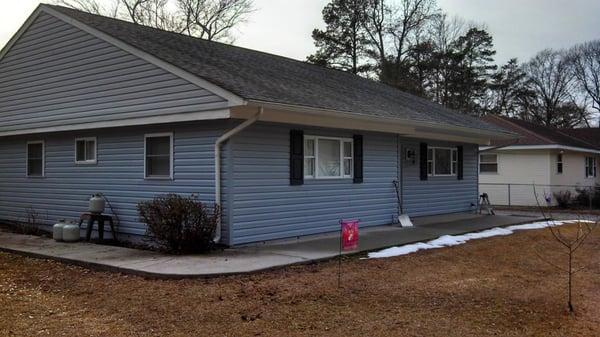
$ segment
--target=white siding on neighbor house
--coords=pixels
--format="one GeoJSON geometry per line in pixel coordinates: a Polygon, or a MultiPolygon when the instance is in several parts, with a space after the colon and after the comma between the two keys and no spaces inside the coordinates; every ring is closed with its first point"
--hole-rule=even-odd
{"type": "MultiPolygon", "coordinates": [[[[511,204],[514,205],[528,205],[532,206],[537,205],[532,184],[545,185],[549,185],[551,180],[551,172],[552,168],[549,150],[525,150],[521,151],[505,151],[485,152],[488,153],[496,153],[498,156],[498,173],[479,173],[480,193],[488,193],[492,204],[505,205],[511,204]],[[508,184],[515,184],[510,186],[510,201],[509,198],[509,189],[508,184]]],[[[548,187],[545,191],[542,187],[539,191],[535,191],[543,198],[544,192],[551,193],[548,187]]]]}
{"type": "Polygon", "coordinates": [[[0,62],[0,132],[13,132],[42,128],[63,127],[76,124],[112,121],[206,111],[227,108],[226,100],[83,31],[46,13],[42,13],[17,41],[0,62]]]}
{"type": "Polygon", "coordinates": [[[564,151],[563,156],[563,174],[557,174],[556,167],[557,155],[560,151],[554,150],[551,153],[552,170],[551,179],[551,185],[570,185],[593,186],[600,181],[598,176],[597,178],[590,177],[586,177],[585,172],[585,157],[596,157],[596,163],[598,167],[600,157],[594,154],[589,154],[578,152],[564,151]]]}
{"type": "Polygon", "coordinates": [[[558,150],[506,150],[491,152],[498,154],[498,173],[480,173],[479,177],[480,187],[480,193],[487,192],[493,204],[508,205],[536,206],[539,202],[535,200],[534,188],[530,185],[535,184],[540,204],[546,205],[545,197],[551,197],[553,205],[556,199],[553,194],[562,191],[569,190],[576,193],[576,186],[593,186],[600,181],[599,178],[585,178],[585,157],[596,155],[570,151],[563,151],[563,174],[557,174],[557,158],[558,150]]]}
{"type": "MultiPolygon", "coordinates": [[[[159,194],[174,193],[185,195],[198,194],[200,200],[210,202],[214,201],[214,144],[217,138],[231,127],[231,123],[215,122],[204,122],[146,127],[138,127],[13,137],[0,139],[0,219],[7,220],[25,221],[29,208],[38,213],[42,222],[48,225],[54,224],[58,218],[77,219],[87,208],[90,194],[103,192],[113,205],[121,221],[119,232],[134,235],[145,234],[145,226],[138,221],[136,206],[139,201],[150,199],[159,194]],[[173,180],[144,179],[144,134],[173,132],[174,164],[173,180]],[[26,142],[34,140],[45,140],[45,177],[26,177],[26,142]],[[79,137],[97,137],[97,165],[75,165],[75,139],[79,137]]],[[[226,147],[223,152],[224,172],[228,161],[228,152],[226,147]]],[[[227,189],[222,197],[227,200],[227,189]]],[[[224,226],[225,237],[229,237],[224,226]]],[[[225,208],[225,218],[229,211],[225,208]]]]}

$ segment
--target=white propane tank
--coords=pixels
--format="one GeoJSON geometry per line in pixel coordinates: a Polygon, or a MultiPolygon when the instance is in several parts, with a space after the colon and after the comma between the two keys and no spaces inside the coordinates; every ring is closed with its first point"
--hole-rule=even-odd
{"type": "Polygon", "coordinates": [[[56,241],[62,241],[63,239],[63,228],[65,225],[66,224],[64,219],[59,219],[57,223],[54,225],[53,226],[53,239],[56,241]]]}
{"type": "Polygon", "coordinates": [[[75,242],[79,241],[80,237],[80,229],[78,225],[72,222],[67,222],[63,227],[62,237],[64,242],[75,242]]]}
{"type": "Polygon", "coordinates": [[[89,207],[88,211],[91,213],[96,213],[100,214],[104,212],[105,208],[105,200],[101,194],[96,194],[92,195],[89,201],[89,207]]]}

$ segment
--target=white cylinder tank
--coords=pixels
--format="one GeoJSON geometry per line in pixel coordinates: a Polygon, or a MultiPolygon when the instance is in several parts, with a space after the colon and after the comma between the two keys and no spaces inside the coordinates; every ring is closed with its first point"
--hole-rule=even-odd
{"type": "Polygon", "coordinates": [[[89,207],[88,211],[91,213],[98,213],[100,214],[104,212],[105,208],[105,201],[104,197],[100,194],[95,194],[93,195],[92,195],[89,201],[89,207]]]}
{"type": "Polygon", "coordinates": [[[53,239],[56,241],[62,241],[63,239],[63,229],[65,225],[66,224],[64,219],[59,219],[57,223],[53,225],[53,239]]]}
{"type": "Polygon", "coordinates": [[[78,225],[72,222],[69,222],[63,226],[62,239],[66,242],[75,242],[79,241],[80,237],[80,229],[78,225]]]}

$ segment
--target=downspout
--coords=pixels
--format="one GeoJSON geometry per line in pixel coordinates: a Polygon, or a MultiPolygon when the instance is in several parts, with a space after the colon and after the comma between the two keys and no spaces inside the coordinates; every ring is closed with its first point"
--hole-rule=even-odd
{"type": "MultiPolygon", "coordinates": [[[[221,206],[221,145],[235,135],[248,127],[258,121],[263,112],[263,107],[260,107],[258,112],[251,118],[245,121],[234,128],[227,132],[217,139],[214,150],[215,170],[215,204],[221,206]]],[[[215,231],[213,242],[217,243],[221,241],[221,233],[222,221],[219,217],[215,231]]]]}

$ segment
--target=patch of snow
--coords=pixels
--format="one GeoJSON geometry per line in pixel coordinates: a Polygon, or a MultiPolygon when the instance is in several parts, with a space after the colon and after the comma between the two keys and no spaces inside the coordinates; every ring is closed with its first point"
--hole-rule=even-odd
{"type": "Polygon", "coordinates": [[[550,226],[558,226],[570,223],[579,222],[586,222],[590,223],[593,221],[579,220],[566,220],[562,221],[543,221],[526,224],[509,226],[504,228],[498,227],[478,232],[469,233],[461,235],[445,235],[425,243],[421,242],[388,248],[377,252],[372,252],[368,254],[368,258],[385,258],[410,254],[421,250],[434,249],[459,245],[463,244],[471,240],[510,235],[516,231],[536,229],[541,229],[550,226]]]}

